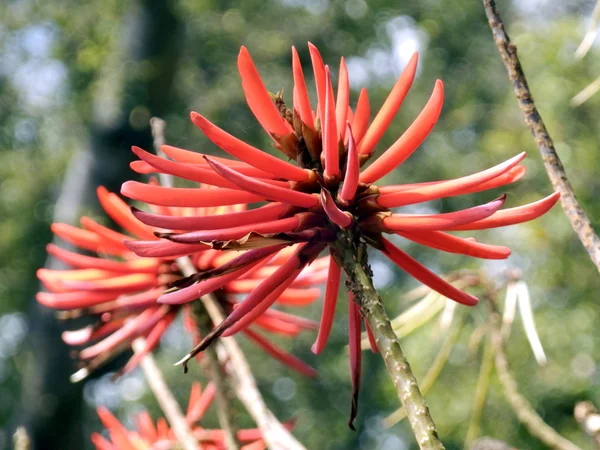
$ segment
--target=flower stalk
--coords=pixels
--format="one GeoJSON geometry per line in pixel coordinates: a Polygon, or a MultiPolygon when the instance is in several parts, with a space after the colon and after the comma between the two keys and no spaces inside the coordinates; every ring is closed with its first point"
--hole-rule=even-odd
{"type": "Polygon", "coordinates": [[[346,284],[348,291],[354,295],[355,302],[360,306],[361,312],[373,333],[379,350],[385,362],[386,367],[395,387],[397,394],[405,409],[420,450],[436,450],[445,449],[438,435],[436,427],[409,363],[401,348],[399,341],[394,332],[389,318],[384,308],[382,299],[374,287],[372,279],[372,272],[367,259],[367,247],[352,230],[345,230],[338,233],[338,238],[332,246],[332,253],[340,266],[346,274],[346,284]]]}

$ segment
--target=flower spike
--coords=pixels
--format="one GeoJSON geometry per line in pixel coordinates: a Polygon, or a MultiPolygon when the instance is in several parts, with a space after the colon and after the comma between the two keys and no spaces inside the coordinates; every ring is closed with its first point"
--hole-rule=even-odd
{"type": "Polygon", "coordinates": [[[361,173],[361,182],[368,183],[372,183],[378,180],[401,164],[414,152],[430,133],[434,126],[441,112],[443,101],[443,84],[439,79],[435,85],[434,90],[428,102],[420,114],[399,139],[375,161],[361,173]]]}

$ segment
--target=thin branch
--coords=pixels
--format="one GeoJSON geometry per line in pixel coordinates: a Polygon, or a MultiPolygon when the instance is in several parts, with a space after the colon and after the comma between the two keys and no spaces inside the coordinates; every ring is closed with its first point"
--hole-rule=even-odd
{"type": "Polygon", "coordinates": [[[332,246],[334,256],[347,275],[346,287],[354,294],[355,300],[360,307],[362,315],[366,318],[375,337],[380,352],[385,362],[387,369],[406,412],[420,449],[435,450],[445,449],[438,436],[437,430],[410,366],[400,346],[399,341],[394,332],[390,320],[385,311],[382,300],[372,284],[372,273],[367,261],[366,245],[356,239],[352,232],[348,231],[340,234],[338,239],[332,246]]]}
{"type": "Polygon", "coordinates": [[[588,52],[592,46],[595,40],[597,35],[597,31],[600,20],[600,0],[597,0],[594,8],[592,13],[589,25],[585,35],[582,41],[576,51],[575,54],[576,59],[582,59],[588,52]]]}
{"type": "Polygon", "coordinates": [[[495,0],[483,0],[484,6],[497,48],[502,57],[526,123],[530,130],[540,151],[549,178],[555,190],[561,193],[561,204],[572,226],[596,267],[600,272],[600,239],[594,230],[590,220],[577,199],[561,161],[556,151],[554,144],[538,111],[535,104],[517,54],[517,48],[511,42],[495,4],[495,0]]]}
{"type": "Polygon", "coordinates": [[[474,396],[472,412],[468,428],[466,435],[464,449],[468,449],[481,432],[480,427],[482,415],[489,389],[494,366],[492,345],[489,336],[484,341],[484,347],[479,375],[474,396]]]}
{"type": "MultiPolygon", "coordinates": [[[[237,427],[235,423],[235,410],[231,403],[231,387],[229,386],[228,379],[223,372],[215,347],[213,345],[204,352],[204,357],[202,360],[203,367],[216,388],[216,393],[217,415],[221,428],[224,432],[225,438],[225,446],[227,450],[237,450],[240,448],[237,438],[237,427]]],[[[197,326],[202,336],[212,328],[212,320],[207,315],[204,307],[201,302],[194,302],[193,306],[193,310],[197,326]]]]}
{"type": "Polygon", "coordinates": [[[14,445],[13,450],[31,450],[31,442],[28,433],[24,427],[18,427],[13,436],[13,443],[14,445]]]}
{"type": "MultiPolygon", "coordinates": [[[[198,443],[191,430],[177,402],[170,391],[152,355],[149,352],[142,360],[140,365],[150,388],[154,394],[171,427],[176,438],[185,450],[199,450],[198,443]]],[[[137,338],[132,345],[135,352],[143,351],[145,347],[145,342],[143,338],[137,338]]]]}
{"type": "Polygon", "coordinates": [[[490,332],[496,369],[500,383],[504,391],[506,397],[521,423],[526,427],[531,435],[536,437],[551,448],[561,450],[581,450],[578,446],[563,437],[543,420],[530,403],[519,391],[517,382],[511,372],[507,356],[504,347],[504,341],[500,325],[500,318],[497,312],[493,311],[490,314],[490,332]]]}
{"type": "MultiPolygon", "coordinates": [[[[234,389],[237,396],[256,423],[261,432],[262,438],[271,450],[306,450],[302,444],[298,442],[288,429],[277,419],[267,406],[259,391],[248,363],[234,337],[221,337],[217,346],[217,354],[221,364],[231,379],[231,385],[234,389]]],[[[218,325],[224,320],[225,316],[219,305],[217,299],[210,294],[200,298],[214,325],[218,325]]],[[[162,119],[154,118],[150,121],[154,138],[155,152],[161,156],[160,146],[164,143],[164,131],[166,124],[162,119]]],[[[177,263],[184,276],[190,276],[197,272],[189,257],[182,257],[177,259],[177,263]]],[[[168,186],[172,185],[171,177],[167,175],[160,180],[163,185],[168,186]]],[[[187,357],[177,363],[182,363],[187,357]]]]}

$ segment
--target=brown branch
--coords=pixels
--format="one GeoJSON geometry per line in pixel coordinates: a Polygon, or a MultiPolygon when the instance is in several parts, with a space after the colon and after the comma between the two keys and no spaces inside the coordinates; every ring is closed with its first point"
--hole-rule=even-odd
{"type": "Polygon", "coordinates": [[[564,167],[556,151],[554,144],[538,111],[534,101],[517,54],[517,48],[511,42],[495,4],[495,0],[483,0],[484,6],[497,48],[502,57],[525,121],[531,132],[539,149],[549,178],[555,190],[561,193],[561,205],[572,226],[596,267],[600,272],[600,239],[594,230],[591,222],[576,197],[571,184],[567,177],[564,167]]]}
{"type": "MultiPolygon", "coordinates": [[[[157,400],[169,423],[177,440],[185,450],[199,450],[199,445],[190,428],[185,417],[163,378],[162,374],[153,357],[150,353],[145,355],[140,364],[141,367],[149,386],[157,400]]],[[[143,351],[145,347],[145,342],[143,338],[139,338],[134,341],[132,346],[135,352],[143,351]]]]}
{"type": "MultiPolygon", "coordinates": [[[[237,396],[256,423],[269,449],[276,450],[305,450],[305,448],[274,415],[267,406],[258,389],[253,374],[245,357],[234,337],[221,337],[217,346],[217,355],[221,364],[231,381],[230,386],[234,389],[237,396]]],[[[226,318],[216,299],[211,293],[200,298],[214,325],[219,324],[226,318]]],[[[165,142],[164,138],[165,122],[159,118],[153,118],[150,122],[154,139],[155,152],[164,157],[159,147],[165,142]]],[[[190,276],[197,272],[189,257],[182,257],[177,259],[177,263],[184,276],[190,276]]],[[[173,184],[170,175],[163,175],[160,180],[162,185],[169,186],[173,184]]],[[[178,364],[188,360],[186,355],[178,364]]]]}
{"type": "Polygon", "coordinates": [[[529,401],[519,392],[518,385],[515,378],[511,372],[508,360],[504,347],[504,341],[500,325],[500,316],[496,311],[492,311],[489,318],[490,324],[490,331],[496,369],[500,383],[504,391],[506,397],[520,422],[526,427],[531,435],[536,437],[541,441],[551,448],[561,450],[581,450],[578,446],[563,437],[555,430],[545,422],[535,410],[529,401]]]}
{"type": "Polygon", "coordinates": [[[366,318],[375,337],[380,352],[385,362],[389,374],[392,380],[399,398],[405,410],[420,449],[437,450],[445,449],[438,436],[437,430],[416,379],[404,354],[384,308],[382,300],[372,284],[372,273],[367,261],[366,245],[358,241],[351,231],[340,233],[339,238],[332,246],[333,253],[338,263],[344,270],[347,276],[346,287],[354,294],[355,300],[360,307],[362,315],[366,318]]]}

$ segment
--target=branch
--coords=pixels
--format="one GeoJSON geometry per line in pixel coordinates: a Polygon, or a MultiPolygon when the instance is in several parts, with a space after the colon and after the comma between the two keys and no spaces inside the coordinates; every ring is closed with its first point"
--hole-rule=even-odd
{"type": "MultiPolygon", "coordinates": [[[[177,441],[182,445],[185,450],[199,450],[198,443],[191,430],[188,425],[187,421],[178,404],[169,389],[152,355],[149,352],[142,360],[140,365],[147,381],[151,389],[167,419],[170,424],[177,441]]],[[[137,338],[132,345],[135,352],[144,351],[145,346],[145,342],[143,338],[137,338]]]]}
{"type": "Polygon", "coordinates": [[[578,446],[563,437],[544,421],[535,410],[528,400],[519,392],[518,385],[511,371],[504,348],[504,342],[500,325],[500,317],[497,312],[493,311],[490,314],[490,331],[496,369],[500,383],[509,402],[516,414],[518,419],[528,430],[531,435],[536,437],[550,447],[554,449],[565,450],[581,450],[578,446]]]}
{"type": "Polygon", "coordinates": [[[436,427],[432,419],[416,379],[402,350],[384,308],[382,300],[372,284],[372,272],[367,262],[366,245],[355,238],[350,230],[349,232],[340,233],[339,239],[331,245],[335,258],[347,275],[346,287],[355,295],[355,300],[360,307],[362,315],[366,318],[374,335],[379,349],[395,387],[399,398],[403,405],[420,449],[437,450],[445,449],[438,436],[436,427]]]}
{"type": "MultiPolygon", "coordinates": [[[[221,337],[217,346],[217,355],[227,374],[232,380],[231,385],[234,389],[237,396],[256,423],[261,432],[262,438],[271,450],[305,450],[304,446],[298,442],[288,429],[276,418],[266,405],[258,389],[253,375],[245,357],[234,337],[221,337]]],[[[209,294],[200,298],[214,325],[219,324],[226,318],[213,294],[209,294]]],[[[164,156],[159,149],[164,141],[164,131],[166,124],[162,119],[154,118],[150,121],[154,139],[155,153],[164,156]]],[[[190,276],[197,272],[189,257],[181,257],[176,260],[183,276],[190,276]]],[[[171,177],[167,175],[161,179],[161,184],[168,186],[172,185],[171,177]]],[[[176,364],[183,363],[189,359],[187,355],[176,364]]]]}
{"type": "Polygon", "coordinates": [[[495,0],[483,0],[484,6],[490,27],[493,33],[493,38],[504,62],[522,113],[540,151],[544,165],[554,189],[561,193],[561,205],[572,226],[596,267],[600,272],[600,239],[594,230],[590,220],[577,199],[555,147],[535,104],[517,54],[517,48],[511,41],[505,30],[502,20],[496,8],[495,0]]]}

